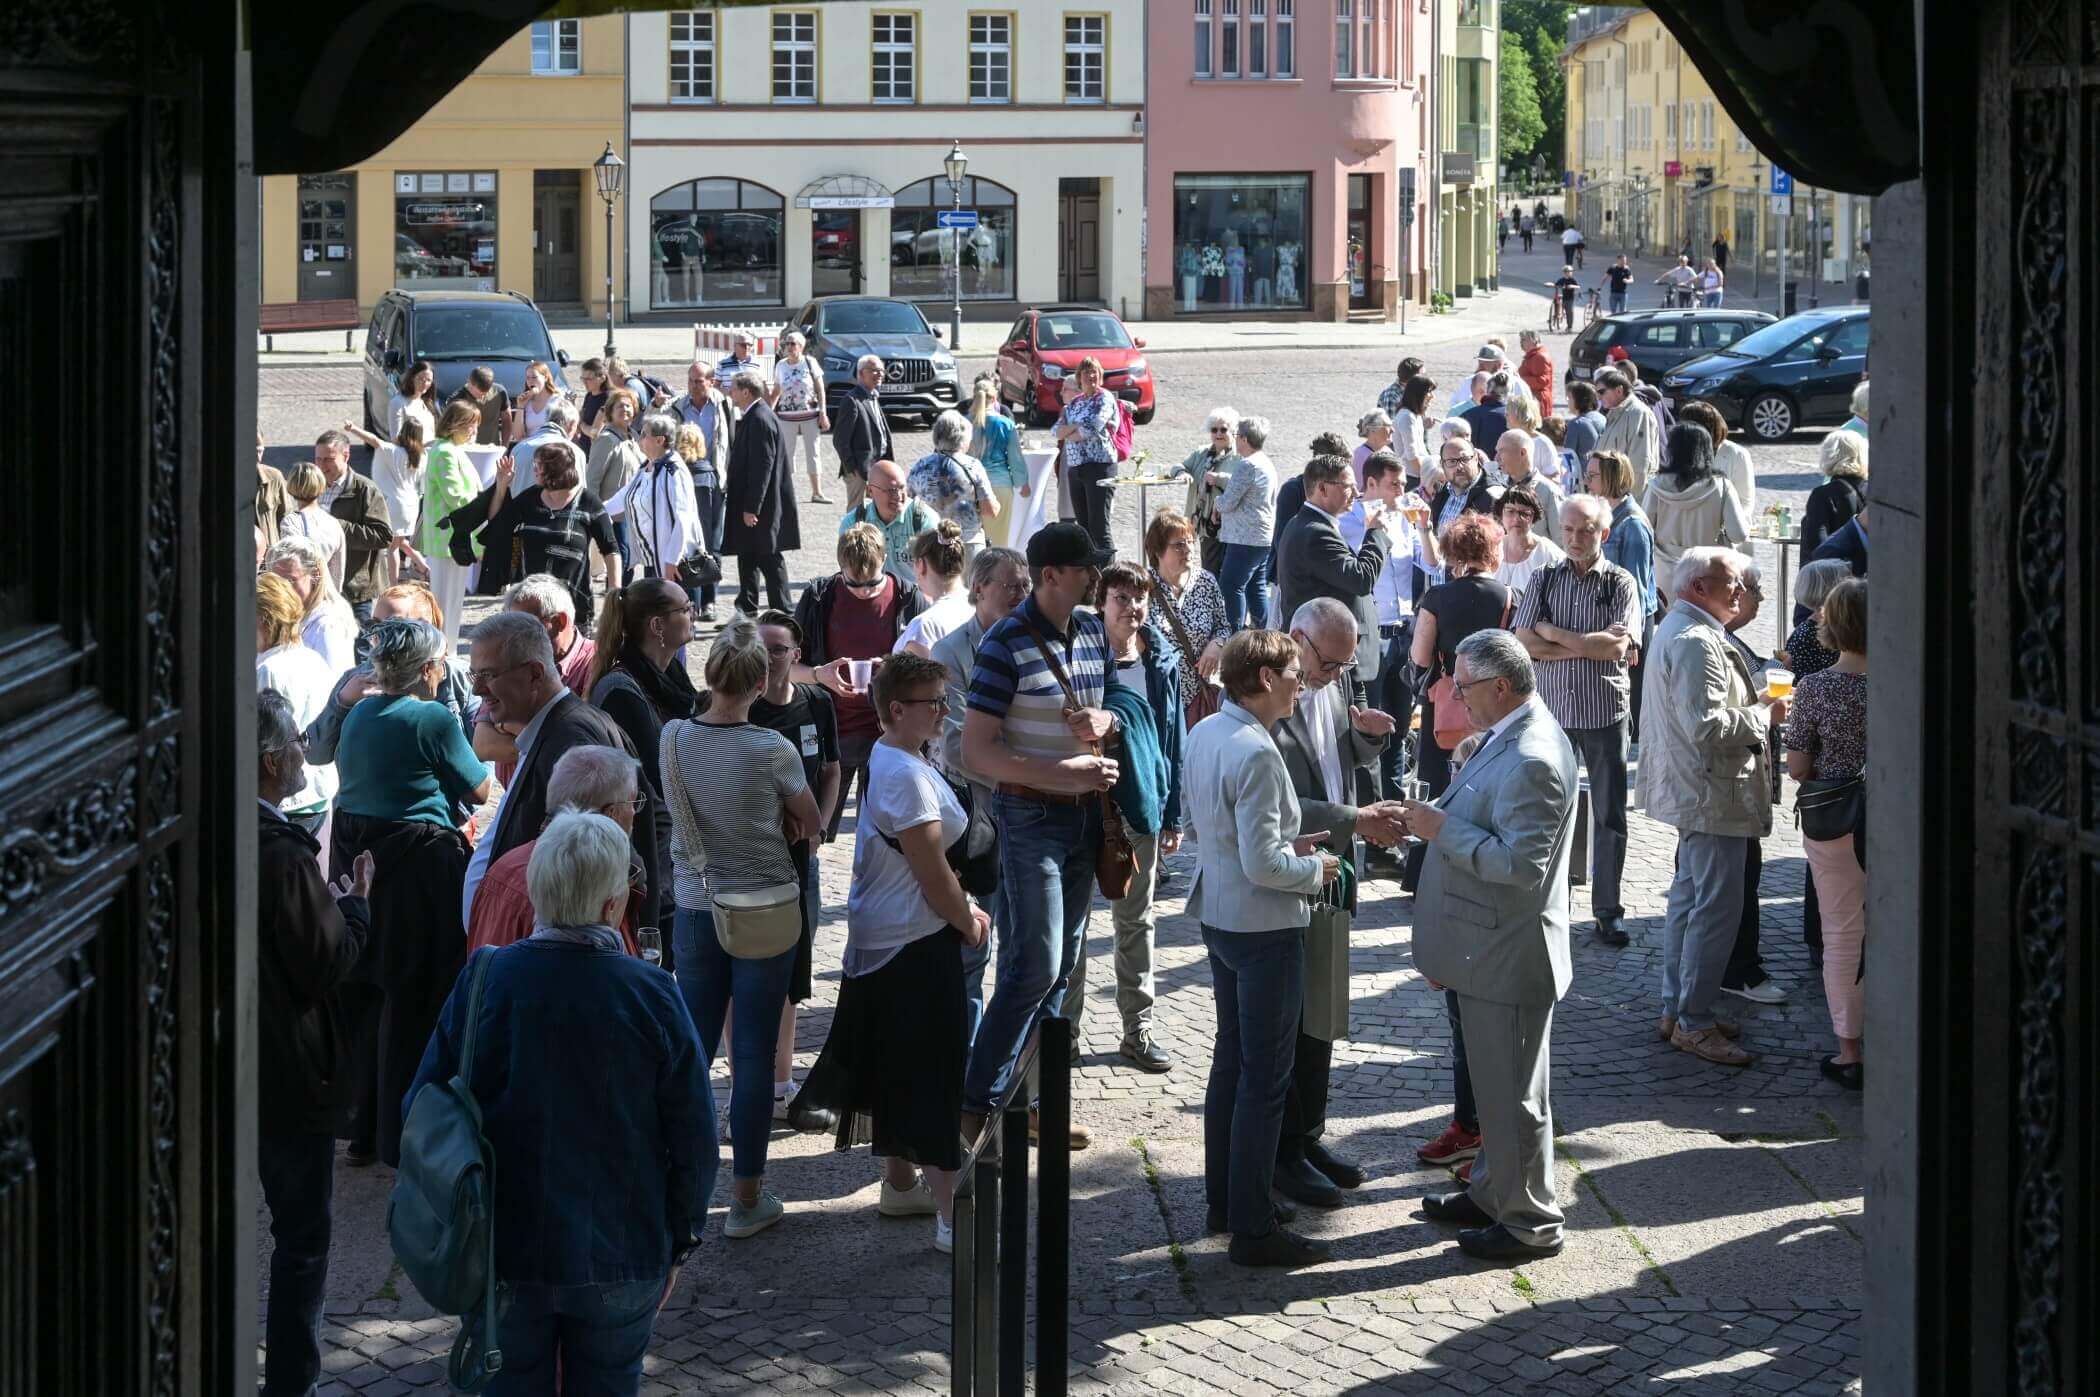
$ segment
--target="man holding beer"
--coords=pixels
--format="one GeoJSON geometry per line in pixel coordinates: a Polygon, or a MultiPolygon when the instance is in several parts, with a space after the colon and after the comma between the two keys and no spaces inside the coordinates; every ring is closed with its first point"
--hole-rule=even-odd
{"type": "MultiPolygon", "coordinates": [[[[1364,497],[1338,522],[1345,544],[1360,548],[1366,507],[1381,508],[1390,545],[1385,564],[1375,582],[1373,592],[1381,657],[1376,676],[1366,676],[1373,706],[1394,716],[1397,735],[1407,733],[1419,697],[1414,690],[1407,661],[1412,644],[1413,610],[1417,570],[1433,577],[1442,564],[1425,499],[1406,488],[1403,462],[1390,451],[1380,451],[1366,459],[1364,497]]],[[[1387,800],[1402,797],[1403,743],[1398,735],[1380,755],[1380,795],[1387,800]]],[[[1398,865],[1390,851],[1373,846],[1367,855],[1373,864],[1398,865]]]]}
{"type": "Polygon", "coordinates": [[[1769,777],[1769,730],[1786,719],[1789,697],[1761,695],[1724,628],[1742,600],[1744,557],[1730,548],[1696,547],[1683,554],[1675,579],[1676,598],[1657,630],[1644,665],[1643,747],[1636,798],[1652,817],[1679,830],[1676,872],[1669,892],[1664,930],[1661,1038],[1707,1061],[1738,1066],[1753,1060],[1735,1041],[1737,1029],[1712,1013],[1738,929],[1746,888],[1747,842],[1771,833],[1773,800],[1769,777]]]}

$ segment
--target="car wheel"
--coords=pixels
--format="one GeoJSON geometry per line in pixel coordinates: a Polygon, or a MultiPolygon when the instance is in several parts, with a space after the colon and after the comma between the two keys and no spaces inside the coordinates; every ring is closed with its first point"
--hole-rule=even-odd
{"type": "Polygon", "coordinates": [[[1149,425],[1153,420],[1156,409],[1134,410],[1132,417],[1134,425],[1141,426],[1149,425]]]}
{"type": "Polygon", "coordinates": [[[1040,408],[1033,394],[1031,394],[1026,410],[1026,425],[1033,429],[1046,429],[1054,425],[1054,415],[1045,412],[1040,408]]]}
{"type": "Polygon", "coordinates": [[[1783,441],[1792,434],[1795,424],[1795,410],[1789,399],[1777,392],[1769,392],[1754,399],[1746,409],[1745,420],[1751,434],[1759,440],[1767,443],[1783,441]]]}

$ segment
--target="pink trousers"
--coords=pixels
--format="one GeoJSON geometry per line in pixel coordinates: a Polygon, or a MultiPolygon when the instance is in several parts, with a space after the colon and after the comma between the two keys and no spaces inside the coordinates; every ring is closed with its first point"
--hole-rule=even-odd
{"type": "Polygon", "coordinates": [[[1839,1038],[1856,1039],[1864,1037],[1863,984],[1858,981],[1865,931],[1865,871],[1859,865],[1851,836],[1832,841],[1802,840],[1821,907],[1824,949],[1823,979],[1834,1031],[1839,1038]]]}

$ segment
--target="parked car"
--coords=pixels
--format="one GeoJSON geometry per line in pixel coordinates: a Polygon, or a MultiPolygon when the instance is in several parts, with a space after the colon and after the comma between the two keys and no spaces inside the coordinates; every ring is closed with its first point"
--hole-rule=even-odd
{"type": "Polygon", "coordinates": [[[809,300],[781,330],[799,329],[806,338],[805,352],[821,366],[828,398],[838,396],[851,383],[858,358],[871,353],[882,357],[886,368],[880,392],[886,415],[931,418],[943,409],[959,406],[962,399],[955,360],[918,308],[909,301],[867,296],[828,296],[809,300]]]}
{"type": "Polygon", "coordinates": [[[459,390],[474,367],[487,366],[510,396],[522,393],[527,365],[537,360],[566,369],[570,357],[555,347],[537,304],[521,293],[454,290],[395,290],[386,291],[373,310],[364,353],[364,417],[367,430],[385,432],[388,405],[410,363],[428,359],[434,368],[436,396],[441,404],[459,390]]]}
{"type": "Polygon", "coordinates": [[[1090,355],[1101,362],[1105,388],[1131,407],[1134,424],[1149,424],[1156,410],[1154,381],[1142,352],[1145,342],[1132,336],[1116,312],[1093,305],[1051,305],[1025,310],[1010,329],[998,354],[997,376],[1000,401],[1018,408],[1029,426],[1048,426],[1060,410],[1060,381],[1090,355]]]}
{"type": "Polygon", "coordinates": [[[1590,379],[1607,366],[1613,349],[1623,348],[1636,365],[1643,381],[1654,383],[1683,360],[1723,348],[1775,320],[1773,316],[1758,311],[1725,309],[1649,309],[1604,316],[1592,321],[1570,341],[1564,380],[1590,379]]]}
{"type": "Polygon", "coordinates": [[[1661,379],[1660,389],[1674,404],[1704,400],[1718,409],[1730,426],[1764,442],[1780,442],[1801,426],[1839,425],[1849,418],[1851,395],[1866,373],[1869,341],[1869,306],[1850,305],[1805,311],[1769,325],[1710,354],[1682,363],[1661,379]]]}

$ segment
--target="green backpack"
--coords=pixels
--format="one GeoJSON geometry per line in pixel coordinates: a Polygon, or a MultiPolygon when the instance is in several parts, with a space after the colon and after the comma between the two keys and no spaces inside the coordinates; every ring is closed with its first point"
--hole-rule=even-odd
{"type": "Polygon", "coordinates": [[[437,1311],[462,1317],[461,1330],[450,1357],[449,1379],[456,1391],[482,1392],[501,1368],[493,1237],[493,1160],[482,1127],[482,1114],[470,1086],[483,985],[492,955],[482,955],[473,967],[458,1073],[450,1081],[431,1084],[416,1095],[403,1126],[399,1167],[389,1203],[387,1223],[393,1253],[415,1288],[437,1311]]]}

